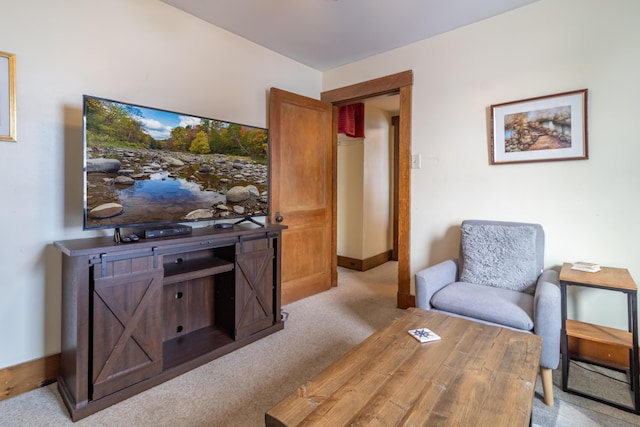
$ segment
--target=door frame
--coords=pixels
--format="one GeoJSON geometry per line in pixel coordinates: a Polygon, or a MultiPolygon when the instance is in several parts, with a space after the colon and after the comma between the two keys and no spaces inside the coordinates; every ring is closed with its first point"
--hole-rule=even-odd
{"type": "Polygon", "coordinates": [[[332,247],[332,286],[337,286],[337,133],[338,106],[355,102],[380,95],[399,94],[400,100],[400,105],[398,137],[398,154],[396,162],[398,166],[397,199],[398,260],[398,281],[397,304],[399,308],[406,308],[415,306],[415,296],[410,294],[410,192],[411,140],[412,97],[413,72],[411,70],[398,73],[348,86],[327,91],[321,93],[321,101],[331,103],[333,107],[333,127],[332,144],[334,153],[332,170],[334,175],[333,184],[332,247]]]}

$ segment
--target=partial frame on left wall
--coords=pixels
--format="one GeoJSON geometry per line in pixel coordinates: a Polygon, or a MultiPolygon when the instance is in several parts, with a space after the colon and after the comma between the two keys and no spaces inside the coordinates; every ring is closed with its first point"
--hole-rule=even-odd
{"type": "Polygon", "coordinates": [[[17,142],[16,86],[15,84],[16,64],[16,55],[0,51],[0,141],[6,141],[17,142]]]}

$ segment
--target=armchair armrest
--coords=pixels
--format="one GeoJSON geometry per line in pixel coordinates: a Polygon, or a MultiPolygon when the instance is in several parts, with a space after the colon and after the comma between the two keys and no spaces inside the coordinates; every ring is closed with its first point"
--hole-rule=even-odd
{"type": "Polygon", "coordinates": [[[437,264],[417,272],[415,276],[416,300],[416,307],[428,310],[432,307],[430,302],[433,295],[438,291],[447,285],[455,282],[457,275],[457,260],[451,259],[437,264]]]}
{"type": "Polygon", "coordinates": [[[534,332],[538,335],[542,337],[543,341],[540,365],[545,368],[556,369],[559,363],[560,349],[561,317],[561,301],[558,272],[549,269],[544,271],[541,275],[538,280],[534,297],[534,332]]]}

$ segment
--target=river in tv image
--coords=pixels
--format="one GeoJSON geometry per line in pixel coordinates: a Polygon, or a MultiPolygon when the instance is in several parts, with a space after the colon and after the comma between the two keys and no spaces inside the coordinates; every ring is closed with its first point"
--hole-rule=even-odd
{"type": "Polygon", "coordinates": [[[207,220],[260,215],[267,215],[267,166],[248,159],[217,154],[199,154],[168,152],[148,149],[112,149],[101,147],[87,147],[86,180],[87,227],[103,227],[164,222],[207,220]]]}

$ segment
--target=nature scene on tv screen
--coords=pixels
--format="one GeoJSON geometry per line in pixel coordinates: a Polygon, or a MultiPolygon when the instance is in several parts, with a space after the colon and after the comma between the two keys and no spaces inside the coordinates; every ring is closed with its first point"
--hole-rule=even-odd
{"type": "Polygon", "coordinates": [[[267,155],[268,133],[265,129],[127,104],[93,97],[85,97],[85,140],[86,228],[99,228],[156,223],[181,222],[267,215],[268,160],[267,155]]]}

